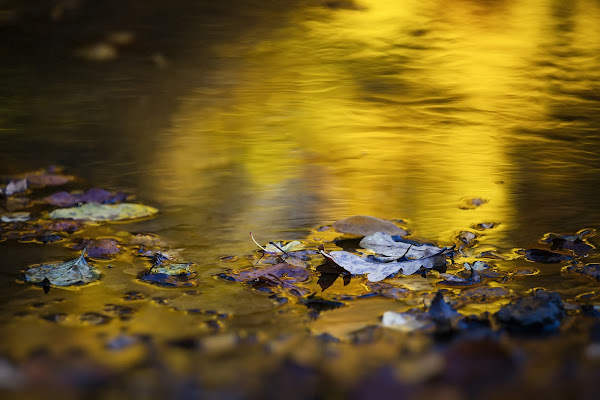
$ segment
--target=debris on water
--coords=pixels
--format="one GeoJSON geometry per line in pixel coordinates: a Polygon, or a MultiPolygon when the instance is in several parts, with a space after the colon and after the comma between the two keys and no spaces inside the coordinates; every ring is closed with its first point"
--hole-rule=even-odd
{"type": "Polygon", "coordinates": [[[542,289],[537,289],[532,296],[519,298],[504,306],[500,310],[494,314],[497,321],[510,332],[515,333],[533,334],[540,333],[552,333],[558,329],[565,314],[564,307],[559,294],[555,292],[549,292],[542,289]]]}
{"type": "Polygon", "coordinates": [[[491,268],[489,267],[491,266],[482,261],[477,261],[472,264],[465,262],[463,265],[466,271],[480,271],[491,268]]]}
{"type": "Polygon", "coordinates": [[[468,288],[461,290],[460,296],[465,298],[472,302],[485,303],[489,302],[505,297],[510,296],[511,294],[510,290],[500,287],[480,286],[468,288]]]}
{"type": "Polygon", "coordinates": [[[306,288],[296,285],[308,280],[310,276],[309,271],[303,267],[299,267],[286,263],[278,263],[278,264],[267,266],[252,267],[229,273],[223,274],[226,278],[251,284],[258,289],[266,287],[280,287],[295,295],[300,296],[307,294],[311,291],[306,288]]]}
{"type": "Polygon", "coordinates": [[[342,302],[329,300],[318,297],[312,295],[308,297],[300,300],[299,302],[307,307],[311,312],[311,317],[315,318],[322,312],[336,309],[347,305],[342,302]]]}
{"type": "Polygon", "coordinates": [[[581,275],[595,280],[600,282],[600,264],[594,263],[582,265],[570,265],[563,268],[563,272],[569,273],[573,273],[581,275]]]}
{"type": "Polygon", "coordinates": [[[472,227],[477,230],[489,230],[494,228],[500,225],[499,223],[493,222],[483,222],[481,223],[476,224],[472,227]]]}
{"type": "Polygon", "coordinates": [[[369,288],[372,292],[384,297],[391,298],[399,300],[408,298],[412,296],[412,291],[406,288],[398,287],[386,282],[370,282],[365,282],[365,286],[369,288]]]}
{"type": "Polygon", "coordinates": [[[478,237],[478,234],[468,231],[459,231],[454,237],[454,241],[458,247],[458,251],[462,254],[464,249],[471,247],[475,244],[478,237]]]}
{"type": "Polygon", "coordinates": [[[79,238],[75,240],[75,244],[71,247],[76,250],[81,250],[87,247],[87,253],[89,257],[94,258],[105,259],[109,259],[113,256],[117,254],[121,251],[119,244],[119,242],[114,239],[104,238],[106,239],[85,239],[79,238]]]}
{"type": "Polygon", "coordinates": [[[125,295],[123,298],[123,300],[127,301],[131,301],[142,300],[146,299],[146,295],[143,293],[135,291],[130,291],[123,294],[125,295]]]}
{"type": "Polygon", "coordinates": [[[404,275],[411,275],[417,272],[422,268],[427,269],[446,268],[446,259],[453,249],[449,248],[443,248],[437,253],[430,256],[412,260],[401,258],[397,261],[391,261],[385,262],[367,257],[363,257],[344,251],[334,251],[327,253],[323,251],[320,252],[327,260],[349,272],[358,275],[367,274],[367,279],[372,282],[377,282],[397,273],[401,273],[404,275]]]}
{"type": "Polygon", "coordinates": [[[579,256],[586,256],[595,251],[595,247],[588,243],[586,239],[595,235],[596,231],[590,228],[581,230],[575,234],[570,234],[562,235],[550,232],[544,235],[540,241],[542,243],[551,244],[551,250],[569,250],[579,256]]]}
{"type": "Polygon", "coordinates": [[[88,312],[79,316],[79,321],[84,322],[91,325],[103,325],[108,323],[111,319],[112,318],[103,314],[92,312],[88,312]]]}
{"type": "Polygon", "coordinates": [[[432,324],[431,320],[424,314],[415,314],[408,312],[402,312],[402,313],[391,311],[387,311],[383,313],[382,322],[382,326],[384,327],[406,332],[410,332],[427,328],[431,326],[432,324]]]}
{"type": "Polygon", "coordinates": [[[2,222],[10,223],[15,222],[24,222],[29,220],[31,216],[29,212],[10,212],[12,213],[7,213],[3,214],[0,218],[2,222]]]}
{"type": "Polygon", "coordinates": [[[52,286],[63,286],[80,285],[89,283],[99,279],[101,274],[98,269],[89,265],[85,259],[86,248],[79,257],[73,260],[62,262],[41,265],[32,267],[26,270],[24,274],[26,282],[37,283],[43,283],[46,278],[52,286]]]}
{"type": "Polygon", "coordinates": [[[527,260],[539,263],[549,264],[558,263],[565,261],[572,260],[573,257],[541,249],[527,249],[524,253],[527,260]]]}
{"type": "Polygon", "coordinates": [[[421,243],[405,239],[399,236],[394,236],[381,232],[377,232],[373,234],[365,237],[359,243],[360,247],[372,250],[376,253],[389,257],[412,259],[422,258],[432,256],[440,252],[443,249],[429,243],[421,243]]]}
{"type": "Polygon", "coordinates": [[[99,188],[92,188],[82,193],[71,193],[64,191],[55,193],[43,199],[43,202],[59,207],[71,207],[81,203],[88,203],[111,204],[120,203],[124,201],[128,198],[128,195],[122,192],[113,192],[99,188]]]}
{"type": "Polygon", "coordinates": [[[458,208],[465,210],[469,210],[474,209],[480,206],[489,202],[489,200],[477,197],[472,197],[474,198],[463,198],[460,203],[459,202],[458,208]]]}
{"type": "Polygon", "coordinates": [[[191,263],[175,263],[169,264],[162,262],[156,263],[148,270],[143,272],[139,275],[139,279],[143,281],[161,286],[172,287],[192,287],[197,286],[198,282],[196,272],[190,269],[191,263]]]}
{"type": "Polygon", "coordinates": [[[151,216],[159,212],[158,210],[152,207],[140,204],[129,203],[109,204],[87,203],[77,207],[57,209],[49,213],[50,218],[55,219],[68,219],[88,221],[117,221],[143,218],[151,216]]]}
{"type": "Polygon", "coordinates": [[[438,290],[435,295],[431,303],[428,313],[432,320],[438,325],[449,325],[455,318],[460,316],[461,314],[456,311],[450,304],[445,301],[442,290],[438,290]]]}
{"type": "Polygon", "coordinates": [[[32,187],[61,186],[72,181],[76,178],[70,175],[63,175],[60,168],[53,166],[37,171],[24,174],[24,175],[28,182],[28,186],[32,187]]]}
{"type": "Polygon", "coordinates": [[[409,233],[391,222],[380,219],[375,217],[362,215],[356,215],[334,222],[332,226],[337,232],[352,234],[359,236],[368,236],[378,232],[382,232],[390,235],[405,236],[409,233]]]}
{"type": "Polygon", "coordinates": [[[10,180],[4,187],[0,187],[0,195],[3,195],[7,197],[11,196],[17,193],[21,193],[26,191],[28,187],[27,179],[17,179],[15,180],[10,180]]]}

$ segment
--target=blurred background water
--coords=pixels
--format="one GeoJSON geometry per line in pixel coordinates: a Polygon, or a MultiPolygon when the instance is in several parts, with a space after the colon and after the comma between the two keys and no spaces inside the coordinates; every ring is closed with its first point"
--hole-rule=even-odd
{"type": "MultiPolygon", "coordinates": [[[[261,241],[303,239],[311,229],[357,213],[407,221],[415,236],[448,245],[455,232],[483,221],[501,224],[480,240],[503,250],[532,247],[546,231],[571,232],[600,225],[600,22],[600,3],[595,0],[559,1],[483,0],[421,1],[365,0],[308,0],[269,2],[251,0],[213,1],[111,1],[0,2],[4,7],[0,28],[0,172],[5,175],[57,164],[88,181],[89,185],[128,191],[143,202],[160,208],[160,217],[125,229],[156,232],[183,249],[207,281],[219,267],[219,256],[252,252],[249,230],[261,241]],[[458,209],[463,198],[483,198],[489,202],[473,210],[458,209]],[[100,43],[110,46],[105,56],[90,55],[90,46],[100,43]],[[129,34],[132,40],[112,45],[108,38],[117,33],[129,34]]],[[[11,261],[3,273],[7,296],[13,296],[15,272],[58,251],[39,248],[26,254],[11,244],[0,244],[11,261]]]]}

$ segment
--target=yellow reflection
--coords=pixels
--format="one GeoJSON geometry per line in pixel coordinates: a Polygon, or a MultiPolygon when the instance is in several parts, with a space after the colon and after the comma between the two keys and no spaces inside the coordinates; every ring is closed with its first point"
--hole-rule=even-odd
{"type": "Polygon", "coordinates": [[[447,240],[453,231],[483,221],[510,223],[515,217],[511,201],[512,177],[511,158],[513,129],[542,123],[546,109],[536,100],[540,89],[529,73],[531,57],[547,33],[550,5],[537,2],[489,2],[469,1],[437,2],[365,0],[366,11],[312,9],[300,11],[286,26],[275,31],[257,31],[247,46],[224,45],[217,49],[229,57],[219,73],[235,77],[236,84],[199,89],[197,96],[182,102],[158,160],[174,191],[165,191],[164,196],[196,196],[199,188],[214,187],[215,170],[226,170],[243,177],[256,207],[291,207],[285,202],[309,192],[317,201],[313,213],[326,222],[351,214],[369,214],[386,218],[409,217],[420,234],[432,239],[447,240]],[[481,197],[491,201],[475,211],[461,211],[457,207],[462,197],[481,197]]]}

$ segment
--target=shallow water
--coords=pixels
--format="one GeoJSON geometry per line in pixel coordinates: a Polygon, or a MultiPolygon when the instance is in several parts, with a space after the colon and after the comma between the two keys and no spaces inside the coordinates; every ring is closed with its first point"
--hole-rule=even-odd
{"type": "MultiPolygon", "coordinates": [[[[226,255],[242,256],[256,250],[247,233],[252,231],[259,242],[305,239],[314,229],[351,215],[361,214],[406,221],[414,237],[449,246],[455,233],[482,222],[500,223],[479,238],[479,247],[513,255],[515,250],[540,246],[538,240],[547,232],[571,233],[600,224],[600,134],[600,7],[597,1],[418,1],[364,0],[357,2],[294,1],[282,5],[244,0],[218,6],[207,0],[175,8],[161,1],[139,6],[107,1],[103,7],[86,3],[54,23],[38,8],[18,10],[18,21],[3,25],[2,52],[0,107],[0,173],[7,175],[57,164],[83,179],[81,188],[95,186],[124,190],[161,211],[153,220],[93,228],[83,236],[119,236],[118,232],[154,232],[180,250],[183,258],[194,262],[200,279],[199,294],[153,287],[134,281],[143,265],[129,256],[121,257],[101,284],[76,291],[53,290],[47,295],[15,281],[19,272],[31,264],[70,258],[74,253],[63,245],[0,243],[4,260],[0,277],[3,350],[20,357],[50,341],[58,348],[83,347],[104,357],[104,341],[122,330],[165,338],[210,334],[204,320],[217,320],[212,314],[191,315],[180,310],[199,308],[229,315],[220,328],[227,333],[295,331],[306,329],[303,306],[278,314],[271,300],[245,286],[220,281],[214,276],[231,266],[219,260],[226,255]],[[85,330],[74,316],[84,312],[101,312],[107,303],[119,302],[127,290],[139,290],[149,298],[169,298],[170,308],[148,301],[140,305],[131,324],[117,321],[85,330]],[[121,30],[135,33],[134,43],[121,49],[118,58],[101,63],[74,57],[76,47],[121,30]],[[44,313],[63,312],[69,316],[61,325],[39,319],[34,304],[41,302],[44,313]],[[489,201],[473,210],[458,209],[462,200],[478,197],[489,201]],[[30,314],[17,318],[13,313],[25,310],[30,314]]],[[[517,291],[539,286],[559,291],[566,298],[597,290],[597,282],[562,276],[558,266],[537,265],[541,274],[506,285],[517,291]]],[[[357,328],[375,322],[387,305],[372,298],[352,307],[352,322],[357,328]]],[[[337,309],[309,328],[318,333],[351,318],[337,309]]],[[[507,270],[532,263],[519,260],[499,267],[507,270]]],[[[338,281],[331,292],[344,290],[338,281]]],[[[180,366],[190,361],[174,360],[180,366]]]]}

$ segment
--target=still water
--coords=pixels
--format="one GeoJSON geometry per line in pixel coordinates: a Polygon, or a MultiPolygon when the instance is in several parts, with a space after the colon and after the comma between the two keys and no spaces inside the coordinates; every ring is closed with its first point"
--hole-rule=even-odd
{"type": "MultiPolygon", "coordinates": [[[[197,266],[203,298],[129,283],[136,272],[132,260],[114,261],[125,273],[85,290],[65,293],[55,289],[43,298],[40,290],[15,283],[16,275],[30,264],[68,258],[74,253],[60,244],[45,246],[2,242],[2,344],[21,356],[50,338],[61,348],[75,343],[101,352],[100,335],[111,336],[126,328],[113,324],[94,332],[13,317],[11,312],[45,301],[48,309],[74,313],[98,309],[128,289],[143,287],[149,296],[169,298],[177,307],[188,308],[200,301],[200,308],[249,317],[230,322],[231,330],[301,325],[291,316],[273,317],[271,302],[247,288],[218,281],[214,276],[228,267],[218,260],[225,255],[243,256],[256,250],[247,233],[252,231],[259,241],[303,239],[315,228],[358,213],[406,221],[414,236],[448,246],[456,232],[482,222],[500,223],[480,239],[480,243],[503,253],[536,246],[544,232],[568,232],[600,227],[600,22],[600,4],[596,1],[412,1],[370,0],[329,2],[313,0],[287,2],[283,5],[244,0],[218,5],[206,0],[176,7],[163,4],[93,6],[86,3],[55,23],[27,14],[13,25],[0,26],[8,34],[2,40],[2,91],[0,95],[0,172],[5,175],[57,164],[85,180],[82,187],[96,186],[133,192],[138,200],[161,209],[159,217],[149,221],[98,228],[97,235],[113,235],[115,231],[157,233],[197,266]],[[135,40],[114,59],[100,62],[75,57],[76,47],[116,31],[132,32],[135,40]],[[458,209],[463,198],[483,198],[489,202],[473,210],[458,209]],[[66,304],[51,302],[59,298],[77,299],[66,304]]],[[[133,332],[150,332],[167,337],[198,333],[199,318],[149,306],[136,314],[133,332]]],[[[560,267],[553,268],[550,277],[528,284],[572,291],[572,283],[557,283],[560,267]]]]}

